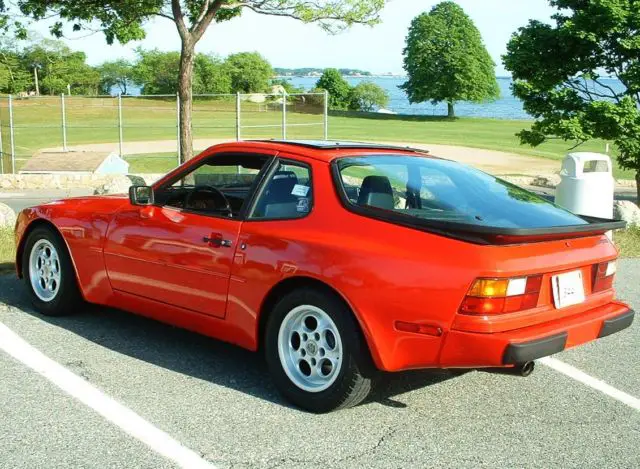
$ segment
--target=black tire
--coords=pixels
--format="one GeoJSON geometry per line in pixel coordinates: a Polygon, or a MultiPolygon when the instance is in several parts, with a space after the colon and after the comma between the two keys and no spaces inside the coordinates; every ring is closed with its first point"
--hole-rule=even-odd
{"type": "Polygon", "coordinates": [[[24,247],[22,258],[23,279],[30,296],[31,301],[36,310],[44,315],[56,317],[76,313],[83,301],[78,285],[74,268],[66,245],[58,232],[51,228],[44,226],[36,228],[29,234],[24,247]],[[52,244],[57,252],[59,260],[60,280],[55,296],[48,301],[44,301],[35,293],[30,274],[30,256],[35,244],[44,239],[52,244]]]}
{"type": "Polygon", "coordinates": [[[295,405],[305,410],[316,413],[325,413],[340,409],[352,407],[362,402],[370,394],[375,371],[364,337],[352,313],[345,303],[332,292],[314,288],[301,288],[286,295],[275,305],[269,316],[265,334],[265,351],[267,364],[275,384],[282,395],[295,405]],[[342,351],[341,366],[335,380],[327,389],[316,392],[304,390],[293,382],[285,371],[279,355],[278,340],[281,324],[293,309],[303,305],[310,305],[321,309],[332,319],[339,332],[342,343],[342,351]]]}

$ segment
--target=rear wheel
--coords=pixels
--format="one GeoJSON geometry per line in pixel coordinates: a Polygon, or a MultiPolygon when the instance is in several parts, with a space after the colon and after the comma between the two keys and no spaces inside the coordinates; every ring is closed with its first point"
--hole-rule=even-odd
{"type": "Polygon", "coordinates": [[[270,315],[265,338],[265,347],[267,362],[275,383],[281,393],[294,404],[309,411],[321,413],[356,405],[366,398],[371,388],[373,367],[357,324],[351,312],[341,300],[331,293],[309,288],[305,288],[289,293],[277,303],[270,315]]]}
{"type": "Polygon", "coordinates": [[[49,227],[37,227],[27,237],[22,259],[23,271],[23,277],[34,307],[44,315],[53,316],[60,316],[76,312],[82,301],[70,256],[64,242],[59,234],[49,227]]]}

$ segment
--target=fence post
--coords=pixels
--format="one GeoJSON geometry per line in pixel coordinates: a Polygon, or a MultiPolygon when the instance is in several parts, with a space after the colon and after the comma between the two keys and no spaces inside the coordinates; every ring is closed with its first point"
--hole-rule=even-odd
{"type": "Polygon", "coordinates": [[[12,95],[8,95],[8,100],[10,128],[10,138],[11,158],[12,174],[15,174],[15,147],[14,132],[13,109],[13,100],[12,95]]]}
{"type": "Polygon", "coordinates": [[[122,96],[120,92],[118,95],[118,118],[119,140],[119,157],[123,157],[123,129],[122,106],[122,96]]]}
{"type": "Polygon", "coordinates": [[[65,96],[64,92],[61,95],[61,104],[62,126],[63,147],[63,151],[68,151],[67,144],[67,136],[66,119],[65,96]]]}
{"type": "Polygon", "coordinates": [[[240,92],[237,92],[236,95],[236,141],[240,141],[241,139],[241,97],[240,92]]]}
{"type": "Polygon", "coordinates": [[[286,90],[283,90],[282,101],[283,99],[282,106],[282,139],[285,140],[287,139],[287,108],[286,110],[287,102],[287,94],[286,90]]]}
{"type": "Polygon", "coordinates": [[[179,93],[176,93],[176,117],[177,139],[177,166],[181,165],[181,153],[180,130],[180,98],[179,93]]]}
{"type": "Polygon", "coordinates": [[[328,140],[328,124],[329,104],[329,94],[327,90],[325,90],[324,93],[324,140],[328,140]]]}

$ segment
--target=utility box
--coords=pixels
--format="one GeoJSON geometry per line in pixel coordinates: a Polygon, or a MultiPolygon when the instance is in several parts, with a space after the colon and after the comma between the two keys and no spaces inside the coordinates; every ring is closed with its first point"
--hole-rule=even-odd
{"type": "Polygon", "coordinates": [[[615,183],[612,172],[612,164],[611,159],[608,155],[588,152],[569,153],[563,161],[561,173],[561,181],[556,190],[555,203],[578,215],[609,219],[613,218],[614,193],[615,183]]]}

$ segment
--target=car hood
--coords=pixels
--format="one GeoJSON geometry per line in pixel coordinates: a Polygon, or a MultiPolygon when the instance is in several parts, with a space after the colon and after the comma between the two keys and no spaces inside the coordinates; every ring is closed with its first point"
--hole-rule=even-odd
{"type": "Polygon", "coordinates": [[[42,204],[38,206],[44,209],[51,208],[58,210],[63,210],[69,214],[74,211],[90,212],[98,214],[112,214],[129,201],[128,196],[123,194],[113,194],[115,195],[93,196],[88,196],[78,197],[56,200],[42,204]]]}

